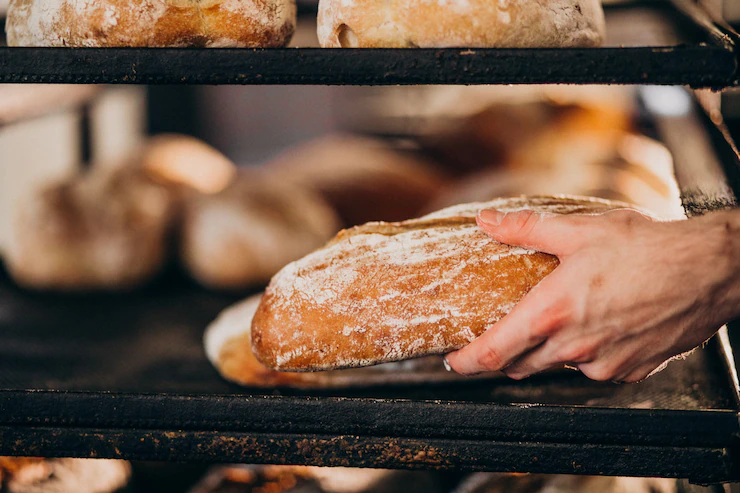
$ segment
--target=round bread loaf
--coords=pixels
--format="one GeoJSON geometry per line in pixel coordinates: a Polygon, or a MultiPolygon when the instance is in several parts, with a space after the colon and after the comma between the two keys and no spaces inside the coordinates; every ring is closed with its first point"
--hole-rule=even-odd
{"type": "Polygon", "coordinates": [[[233,162],[220,152],[199,139],[190,136],[177,134],[160,134],[150,139],[140,154],[141,165],[152,178],[171,187],[182,187],[205,193],[217,193],[223,190],[230,184],[237,174],[237,167],[233,162]]]}
{"type": "Polygon", "coordinates": [[[509,212],[525,209],[556,213],[599,213],[628,205],[595,199],[560,197],[521,197],[455,206],[420,218],[398,223],[370,223],[342,232],[323,248],[287,266],[272,279],[252,322],[252,345],[254,353],[266,367],[281,371],[312,371],[366,366],[449,352],[465,346],[508,313],[532,288],[557,267],[559,260],[553,256],[496,242],[481,231],[474,220],[479,210],[490,207],[509,212]]]}
{"type": "Polygon", "coordinates": [[[291,182],[310,189],[321,195],[337,212],[345,226],[353,226],[370,221],[398,221],[417,216],[423,207],[445,187],[447,181],[429,162],[416,155],[395,150],[382,140],[348,135],[332,135],[294,148],[280,155],[268,164],[268,171],[279,180],[291,182]]]}
{"type": "Polygon", "coordinates": [[[284,183],[256,170],[242,170],[228,187],[220,193],[210,195],[196,194],[186,197],[180,242],[180,255],[185,266],[192,276],[203,285],[218,289],[240,289],[267,282],[283,266],[322,245],[339,229],[339,222],[333,210],[319,197],[310,191],[288,183],[284,183]]]}
{"type": "Polygon", "coordinates": [[[14,230],[6,254],[6,265],[12,277],[23,286],[36,289],[63,290],[120,289],[130,288],[147,280],[163,266],[168,250],[168,236],[176,214],[176,200],[168,189],[151,181],[137,165],[113,169],[97,168],[85,175],[76,177],[41,190],[20,204],[13,226],[14,230]]]}
{"type": "Polygon", "coordinates": [[[319,0],[318,36],[321,47],[344,48],[382,47],[388,48],[497,47],[523,48],[536,47],[589,47],[602,45],[605,34],[604,14],[599,0],[407,0],[399,1],[359,0],[319,0]]]}
{"type": "MultiPolygon", "coordinates": [[[[207,328],[204,337],[205,352],[209,360],[225,379],[243,385],[253,387],[287,387],[308,389],[362,387],[385,385],[402,385],[426,383],[438,383],[465,378],[455,373],[447,372],[440,357],[432,356],[403,362],[389,363],[367,368],[307,373],[281,372],[268,369],[255,358],[251,345],[251,326],[253,318],[262,298],[262,294],[252,296],[226,309],[207,328]]],[[[498,372],[478,375],[478,378],[494,378],[503,376],[498,372]]]]}
{"type": "Polygon", "coordinates": [[[288,44],[295,29],[296,15],[295,0],[24,0],[11,0],[6,25],[7,41],[10,46],[91,47],[279,47],[288,44]]]}

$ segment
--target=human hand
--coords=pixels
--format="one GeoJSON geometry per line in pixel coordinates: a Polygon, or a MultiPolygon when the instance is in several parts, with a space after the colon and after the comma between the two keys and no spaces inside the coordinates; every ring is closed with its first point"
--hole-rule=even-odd
{"type": "Polygon", "coordinates": [[[556,255],[561,263],[506,316],[466,347],[447,356],[448,363],[457,373],[466,374],[502,370],[511,378],[520,379],[551,368],[565,365],[577,368],[589,378],[604,381],[638,382],[663,367],[672,358],[692,350],[712,336],[721,325],[740,315],[740,248],[740,214],[736,211],[716,214],[686,221],[661,222],[632,210],[618,210],[599,215],[555,215],[524,211],[507,214],[487,209],[478,215],[478,225],[495,240],[556,255]]]}

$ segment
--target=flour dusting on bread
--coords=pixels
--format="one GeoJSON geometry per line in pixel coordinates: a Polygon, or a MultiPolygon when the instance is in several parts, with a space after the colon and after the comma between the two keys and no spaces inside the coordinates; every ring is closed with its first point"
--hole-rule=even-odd
{"type": "Polygon", "coordinates": [[[558,265],[558,260],[550,255],[501,244],[488,237],[476,226],[475,217],[480,209],[495,208],[506,212],[527,209],[557,213],[592,213],[627,206],[606,201],[564,197],[520,197],[452,207],[417,219],[396,223],[371,223],[344,231],[325,247],[287,266],[274,277],[258,310],[253,325],[253,346],[256,356],[269,367],[285,371],[307,371],[365,366],[447,352],[464,346],[509,312],[522,297],[558,265]]]}

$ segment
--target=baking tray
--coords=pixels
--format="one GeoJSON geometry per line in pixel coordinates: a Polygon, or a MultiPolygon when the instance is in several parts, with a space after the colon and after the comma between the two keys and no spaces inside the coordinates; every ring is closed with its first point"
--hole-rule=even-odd
{"type": "MultiPolygon", "coordinates": [[[[679,477],[706,484],[740,479],[738,464],[738,382],[732,345],[726,331],[685,360],[671,363],[665,371],[637,385],[592,382],[574,371],[538,376],[519,383],[508,380],[353,390],[309,391],[240,388],[223,381],[205,359],[201,339],[204,328],[224,308],[249,293],[229,295],[202,290],[173,270],[143,290],[127,294],[49,295],[21,291],[0,272],[0,455],[16,455],[123,458],[137,460],[303,464],[312,465],[679,477]]],[[[693,214],[734,204],[738,188],[739,156],[724,132],[699,111],[688,93],[681,92],[689,102],[687,114],[675,114],[676,98],[663,116],[658,108],[648,108],[656,136],[698,123],[700,131],[681,132],[681,139],[664,139],[676,156],[676,169],[688,210],[693,214]],[[681,146],[697,147],[696,139],[705,139],[718,151],[700,162],[681,159],[681,146]]]]}
{"type": "MultiPolygon", "coordinates": [[[[738,85],[737,34],[728,27],[717,24],[690,0],[640,3],[607,7],[607,21],[610,37],[606,48],[591,49],[329,49],[305,48],[270,49],[184,49],[0,48],[0,82],[34,83],[218,84],[330,84],[375,85],[404,84],[523,84],[546,83],[611,84],[661,84],[719,88],[738,85]]],[[[315,16],[303,16],[312,24],[315,16]]]]}

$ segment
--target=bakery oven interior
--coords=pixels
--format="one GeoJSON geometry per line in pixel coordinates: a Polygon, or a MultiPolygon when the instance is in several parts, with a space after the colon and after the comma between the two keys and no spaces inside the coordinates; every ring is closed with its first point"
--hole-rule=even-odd
{"type": "MultiPolygon", "coordinates": [[[[740,403],[732,330],[723,332],[706,347],[639,385],[594,383],[572,372],[556,372],[517,383],[500,378],[449,382],[436,371],[428,382],[313,389],[235,385],[221,378],[203,354],[202,333],[222,309],[260,290],[260,283],[234,291],[201,287],[172,265],[155,278],[128,292],[71,294],[19,288],[5,270],[0,276],[0,456],[0,491],[356,492],[729,491],[740,478],[738,414],[740,403]],[[287,464],[364,468],[294,467],[287,464]]],[[[307,50],[216,54],[202,50],[92,50],[88,53],[0,47],[0,80],[7,82],[259,83],[254,73],[276,85],[251,87],[183,85],[0,85],[0,249],[14,239],[10,211],[37,187],[73,174],[85,162],[87,172],[116,163],[148,141],[147,134],[186,133],[205,140],[244,168],[272,166],[278,173],[322,173],[315,163],[331,162],[330,174],[370,161],[432,164],[450,186],[439,192],[387,210],[362,203],[338,211],[343,226],[374,219],[396,219],[462,202],[520,193],[583,193],[627,200],[667,215],[694,214],[733,205],[740,190],[740,165],[729,134],[740,125],[732,116],[733,90],[711,91],[737,85],[736,37],[724,25],[711,23],[689,1],[632,3],[607,6],[610,48],[595,52],[602,64],[575,50],[510,53],[483,50],[469,62],[453,50],[424,51],[418,56],[381,52],[338,54],[307,50]],[[433,85],[484,82],[647,82],[672,86],[524,87],[433,85]],[[240,61],[264,69],[244,74],[229,61],[241,56],[240,61]],[[396,83],[417,85],[389,87],[353,87],[396,83]],[[133,74],[130,56],[140,64],[133,74]],[[501,71],[503,57],[512,65],[501,71]],[[681,45],[674,49],[641,49],[681,45]]],[[[304,2],[295,46],[315,46],[312,2],[304,2]]]]}

